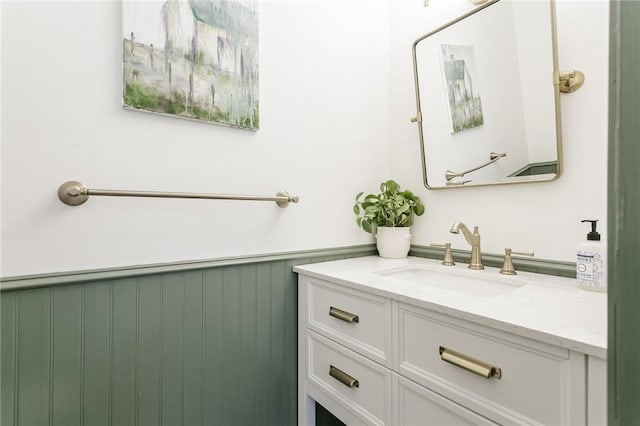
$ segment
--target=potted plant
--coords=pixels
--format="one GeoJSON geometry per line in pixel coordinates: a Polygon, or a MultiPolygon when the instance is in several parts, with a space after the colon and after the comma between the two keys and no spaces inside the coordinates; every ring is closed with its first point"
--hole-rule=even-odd
{"type": "Polygon", "coordinates": [[[357,194],[353,210],[357,217],[356,221],[359,227],[369,233],[375,234],[378,250],[381,257],[390,258],[405,258],[409,252],[411,239],[410,228],[416,216],[420,216],[425,212],[425,207],[420,198],[408,190],[401,191],[399,184],[392,180],[388,180],[380,184],[380,194],[369,194],[363,197],[363,191],[357,194]]]}

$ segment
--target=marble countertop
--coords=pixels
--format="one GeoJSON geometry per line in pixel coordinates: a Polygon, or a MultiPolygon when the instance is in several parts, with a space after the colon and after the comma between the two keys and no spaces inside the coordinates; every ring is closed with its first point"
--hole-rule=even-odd
{"type": "Polygon", "coordinates": [[[577,289],[575,279],[519,271],[516,276],[499,275],[499,269],[488,267],[481,271],[470,271],[465,263],[449,267],[442,266],[438,260],[414,257],[403,259],[386,259],[376,256],[369,256],[342,260],[295,266],[294,271],[300,274],[326,280],[359,290],[381,295],[402,302],[419,306],[455,317],[600,358],[606,359],[607,331],[607,294],[577,289]],[[496,295],[476,295],[450,289],[445,286],[435,287],[406,279],[383,275],[378,273],[408,267],[423,267],[464,277],[495,280],[507,283],[511,280],[518,286],[496,295]]]}

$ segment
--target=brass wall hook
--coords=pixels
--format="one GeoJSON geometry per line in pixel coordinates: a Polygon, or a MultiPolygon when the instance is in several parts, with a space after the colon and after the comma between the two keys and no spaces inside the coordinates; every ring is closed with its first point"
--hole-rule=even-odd
{"type": "Polygon", "coordinates": [[[576,91],[581,88],[584,83],[585,79],[584,73],[578,70],[570,70],[572,71],[563,72],[559,74],[557,84],[559,84],[559,90],[563,93],[572,93],[576,91]]]}

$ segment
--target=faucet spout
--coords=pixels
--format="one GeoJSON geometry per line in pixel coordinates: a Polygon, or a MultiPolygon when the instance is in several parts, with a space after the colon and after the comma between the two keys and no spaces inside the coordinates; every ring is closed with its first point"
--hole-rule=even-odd
{"type": "Polygon", "coordinates": [[[471,260],[469,266],[470,269],[481,270],[485,268],[482,264],[480,244],[481,240],[478,227],[474,227],[473,234],[463,222],[456,222],[451,226],[450,232],[456,234],[462,233],[466,240],[471,245],[471,260]]]}
{"type": "Polygon", "coordinates": [[[474,232],[472,233],[469,229],[464,223],[460,222],[455,222],[449,232],[456,234],[462,233],[466,240],[471,246],[480,244],[480,236],[478,231],[478,227],[474,227],[474,232]]]}

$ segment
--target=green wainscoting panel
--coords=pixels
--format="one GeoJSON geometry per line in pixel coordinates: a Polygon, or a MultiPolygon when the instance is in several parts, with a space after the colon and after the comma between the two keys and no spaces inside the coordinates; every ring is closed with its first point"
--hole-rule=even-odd
{"type": "Polygon", "coordinates": [[[83,423],[97,426],[110,425],[111,381],[111,298],[112,282],[101,282],[84,287],[83,316],[83,362],[82,369],[84,373],[82,385],[83,393],[83,423]]]}
{"type": "Polygon", "coordinates": [[[54,309],[52,318],[53,324],[53,338],[54,344],[52,350],[53,385],[51,389],[53,398],[52,417],[56,426],[74,426],[82,424],[82,417],[83,373],[82,375],[83,359],[84,335],[82,326],[83,322],[83,299],[85,291],[82,286],[65,286],[52,289],[52,305],[54,309]]]}
{"type": "MultiPolygon", "coordinates": [[[[113,281],[111,298],[112,302],[112,331],[111,364],[112,373],[111,392],[112,397],[111,406],[111,416],[112,424],[127,426],[136,424],[137,418],[137,396],[138,328],[138,302],[139,286],[137,280],[124,278],[113,281]]],[[[76,288],[74,284],[69,288],[76,288]]]]}
{"type": "Polygon", "coordinates": [[[184,293],[184,306],[190,309],[184,309],[183,340],[183,347],[191,349],[184,353],[182,383],[182,398],[184,405],[182,409],[185,425],[193,424],[198,425],[203,424],[203,411],[204,403],[202,391],[203,387],[204,353],[203,335],[204,331],[204,283],[203,274],[196,272],[189,272],[185,274],[184,293]]]}
{"type": "Polygon", "coordinates": [[[161,352],[161,360],[162,364],[160,378],[162,384],[161,389],[161,418],[163,424],[181,424],[184,416],[183,403],[184,384],[183,382],[185,349],[184,342],[184,310],[190,308],[184,304],[185,278],[183,274],[166,274],[163,278],[161,286],[161,352]]]}
{"type": "Polygon", "coordinates": [[[153,275],[140,278],[138,284],[137,333],[138,337],[137,348],[137,363],[136,374],[137,384],[136,388],[137,404],[136,422],[140,425],[161,425],[161,376],[162,370],[161,356],[162,352],[161,341],[161,329],[162,315],[161,311],[162,293],[162,275],[157,276],[153,275]]]}
{"type": "Polygon", "coordinates": [[[0,296],[0,336],[1,340],[0,351],[0,425],[11,425],[16,424],[16,420],[17,412],[16,408],[17,402],[17,352],[15,348],[17,348],[17,299],[17,294],[4,294],[0,296]]]}
{"type": "Polygon", "coordinates": [[[171,266],[132,268],[130,275],[123,270],[57,275],[51,279],[45,276],[4,280],[7,285],[1,295],[1,362],[0,421],[3,426],[58,425],[62,426],[193,425],[295,425],[297,417],[297,275],[292,272],[293,265],[375,254],[375,247],[369,245],[353,248],[323,250],[212,262],[177,264],[174,271],[171,266]]]}
{"type": "Polygon", "coordinates": [[[19,424],[28,425],[48,424],[50,419],[52,374],[51,367],[52,362],[51,349],[52,338],[51,303],[51,289],[26,290],[17,297],[17,322],[16,326],[17,340],[17,346],[15,355],[17,359],[16,371],[17,389],[17,417],[19,424]]]}

